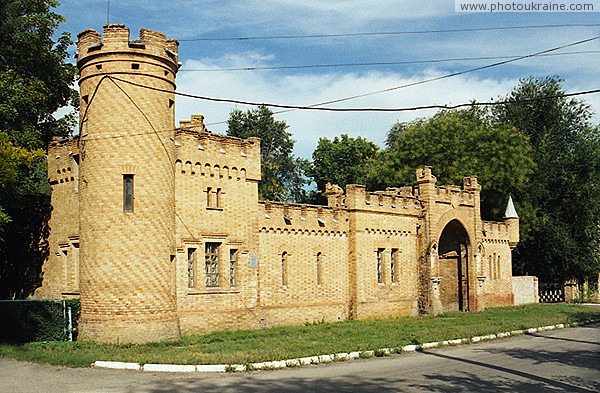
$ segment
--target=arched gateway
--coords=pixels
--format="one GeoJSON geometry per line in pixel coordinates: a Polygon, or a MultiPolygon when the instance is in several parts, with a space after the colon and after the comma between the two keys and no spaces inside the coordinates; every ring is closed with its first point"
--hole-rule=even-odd
{"type": "Polygon", "coordinates": [[[470,311],[469,294],[469,286],[470,278],[469,269],[470,255],[469,250],[470,246],[468,234],[462,224],[457,220],[452,220],[445,226],[439,239],[439,272],[442,279],[440,283],[440,298],[442,305],[444,311],[470,311]]]}

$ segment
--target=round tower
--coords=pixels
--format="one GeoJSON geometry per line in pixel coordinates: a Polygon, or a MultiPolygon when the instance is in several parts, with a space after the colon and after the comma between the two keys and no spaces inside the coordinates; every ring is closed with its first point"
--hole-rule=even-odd
{"type": "Polygon", "coordinates": [[[141,30],[139,39],[130,40],[128,27],[113,24],[105,26],[103,36],[93,30],[85,30],[78,35],[77,50],[77,64],[80,74],[80,212],[81,314],[79,322],[80,339],[99,342],[138,343],[178,339],[181,335],[176,311],[175,262],[174,116],[175,75],[178,69],[177,40],[167,40],[164,34],[148,30],[141,30]]]}

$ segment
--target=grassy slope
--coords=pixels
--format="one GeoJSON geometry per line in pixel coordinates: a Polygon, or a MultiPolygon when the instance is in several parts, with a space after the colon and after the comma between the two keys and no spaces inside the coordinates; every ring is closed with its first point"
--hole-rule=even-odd
{"type": "Polygon", "coordinates": [[[16,345],[0,344],[0,357],[75,367],[86,367],[96,360],[107,360],[143,363],[200,364],[241,364],[272,360],[281,360],[314,355],[398,347],[410,344],[470,337],[526,328],[581,321],[600,318],[600,310],[577,305],[555,304],[539,304],[523,306],[491,309],[476,313],[449,313],[434,317],[424,316],[365,321],[348,321],[336,323],[324,323],[302,326],[277,327],[260,330],[220,332],[210,334],[187,336],[174,343],[158,343],[142,345],[115,345],[80,342],[59,342],[16,345]]]}

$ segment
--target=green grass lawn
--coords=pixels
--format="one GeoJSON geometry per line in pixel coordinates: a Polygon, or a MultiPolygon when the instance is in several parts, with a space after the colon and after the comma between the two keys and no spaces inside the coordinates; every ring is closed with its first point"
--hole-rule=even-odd
{"type": "Polygon", "coordinates": [[[531,305],[490,309],[480,312],[461,313],[455,312],[432,317],[428,316],[409,317],[364,321],[349,321],[334,323],[321,323],[301,326],[276,327],[259,330],[219,332],[210,334],[187,336],[176,342],[139,345],[115,345],[84,342],[63,342],[35,343],[16,345],[0,344],[0,357],[74,367],[87,367],[96,360],[108,360],[140,363],[201,364],[243,364],[273,360],[281,360],[316,355],[400,347],[411,344],[471,337],[527,328],[595,319],[600,319],[600,309],[577,305],[557,304],[537,304],[531,305]]]}

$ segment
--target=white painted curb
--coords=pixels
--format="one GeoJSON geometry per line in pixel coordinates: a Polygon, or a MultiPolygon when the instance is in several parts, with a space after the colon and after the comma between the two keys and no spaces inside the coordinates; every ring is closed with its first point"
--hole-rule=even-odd
{"type": "Polygon", "coordinates": [[[600,322],[600,320],[594,320],[568,324],[560,324],[514,331],[460,339],[456,339],[439,342],[432,342],[420,344],[407,345],[403,347],[394,349],[386,348],[375,350],[362,351],[315,356],[276,361],[253,363],[248,366],[244,365],[181,365],[159,364],[146,364],[142,366],[138,363],[134,363],[103,361],[97,361],[92,364],[93,367],[114,369],[135,370],[142,370],[148,372],[233,372],[260,370],[268,370],[314,364],[329,363],[336,361],[344,361],[352,359],[367,358],[375,356],[387,356],[394,353],[407,352],[412,352],[429,349],[452,345],[458,345],[466,343],[475,343],[483,341],[497,339],[549,330],[562,329],[566,327],[574,327],[592,323],[600,322]]]}
{"type": "Polygon", "coordinates": [[[97,361],[92,364],[93,367],[113,369],[134,370],[140,370],[141,368],[140,364],[138,363],[115,362],[109,361],[97,361]]]}
{"type": "Polygon", "coordinates": [[[196,365],[182,365],[160,364],[145,364],[142,368],[143,371],[150,372],[196,372],[196,365]]]}

